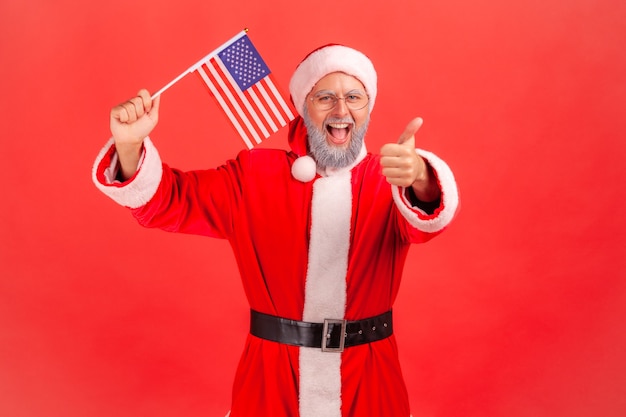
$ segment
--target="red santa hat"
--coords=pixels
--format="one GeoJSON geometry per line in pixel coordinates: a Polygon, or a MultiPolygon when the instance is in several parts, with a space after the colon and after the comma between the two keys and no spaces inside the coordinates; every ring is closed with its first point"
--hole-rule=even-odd
{"type": "MultiPolygon", "coordinates": [[[[325,76],[334,72],[342,72],[355,77],[363,84],[369,97],[369,112],[374,107],[377,91],[377,74],[371,61],[366,55],[354,49],[341,45],[334,44],[321,47],[310,53],[297,67],[291,79],[289,86],[291,97],[297,112],[303,116],[305,99],[318,81],[325,76]]],[[[293,151],[300,156],[292,166],[292,175],[300,181],[307,182],[315,178],[316,168],[315,163],[312,158],[306,155],[306,129],[300,116],[290,123],[289,142],[293,151]]]]}

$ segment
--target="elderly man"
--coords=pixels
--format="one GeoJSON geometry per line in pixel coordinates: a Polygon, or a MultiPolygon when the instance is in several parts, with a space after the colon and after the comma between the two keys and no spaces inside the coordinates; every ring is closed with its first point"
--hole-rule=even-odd
{"type": "Polygon", "coordinates": [[[378,156],[367,152],[364,139],[377,94],[377,76],[371,61],[362,53],[341,45],[329,45],[312,52],[297,66],[290,83],[290,93],[299,116],[289,126],[290,151],[262,149],[241,152],[236,158],[215,169],[181,172],[163,164],[149,135],[158,121],[159,98],[152,101],[147,91],[112,109],[110,118],[112,137],[95,161],[93,179],[99,189],[130,210],[142,226],[228,239],[236,257],[251,310],[250,331],[234,381],[231,417],[269,417],[410,416],[408,397],[399,364],[391,311],[400,283],[404,263],[410,244],[425,242],[443,230],[451,221],[457,208],[458,196],[454,178],[448,166],[434,154],[416,149],[414,135],[421,124],[421,118],[411,121],[399,139],[383,146],[378,156]]]}

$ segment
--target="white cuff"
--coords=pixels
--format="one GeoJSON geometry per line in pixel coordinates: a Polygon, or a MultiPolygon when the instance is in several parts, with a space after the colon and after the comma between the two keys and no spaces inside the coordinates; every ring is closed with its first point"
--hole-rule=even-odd
{"type": "Polygon", "coordinates": [[[95,160],[92,171],[92,179],[97,188],[119,204],[131,208],[138,208],[149,202],[156,193],[162,177],[162,163],[157,150],[149,138],[145,138],[143,154],[136,173],[132,178],[122,184],[115,179],[118,169],[118,157],[112,137],[102,149],[95,160]]]}

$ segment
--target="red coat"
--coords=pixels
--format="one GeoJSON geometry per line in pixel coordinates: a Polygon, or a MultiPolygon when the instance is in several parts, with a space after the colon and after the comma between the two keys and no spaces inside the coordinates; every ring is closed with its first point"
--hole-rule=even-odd
{"type": "MultiPolygon", "coordinates": [[[[441,205],[432,216],[410,206],[401,189],[389,185],[381,174],[379,157],[364,153],[355,166],[303,183],[294,179],[289,171],[296,156],[293,152],[261,149],[241,152],[237,158],[216,169],[182,172],[163,165],[149,138],[145,144],[145,156],[137,175],[125,184],[111,183],[110,178],[117,162],[111,142],[103,149],[94,167],[94,180],[97,186],[121,204],[131,207],[133,214],[142,225],[172,231],[228,239],[238,262],[244,289],[251,308],[260,312],[297,320],[318,321],[328,318],[363,319],[391,310],[398,292],[404,263],[410,244],[425,242],[443,230],[451,220],[457,208],[458,196],[453,176],[446,164],[434,155],[418,150],[434,169],[443,193],[441,205]]],[[[318,349],[283,345],[249,335],[234,380],[231,417],[385,416],[406,417],[410,415],[407,393],[401,373],[394,336],[371,344],[347,348],[343,353],[322,352],[318,349]]]]}

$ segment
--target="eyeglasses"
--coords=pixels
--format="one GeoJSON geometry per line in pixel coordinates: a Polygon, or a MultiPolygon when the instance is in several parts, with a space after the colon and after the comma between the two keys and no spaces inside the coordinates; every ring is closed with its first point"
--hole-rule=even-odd
{"type": "Polygon", "coordinates": [[[348,109],[353,110],[359,110],[364,108],[369,103],[369,97],[364,93],[360,91],[354,91],[350,92],[344,97],[338,97],[333,93],[321,91],[310,97],[310,99],[316,109],[323,111],[331,110],[336,106],[339,100],[344,100],[345,103],[348,109]]]}

